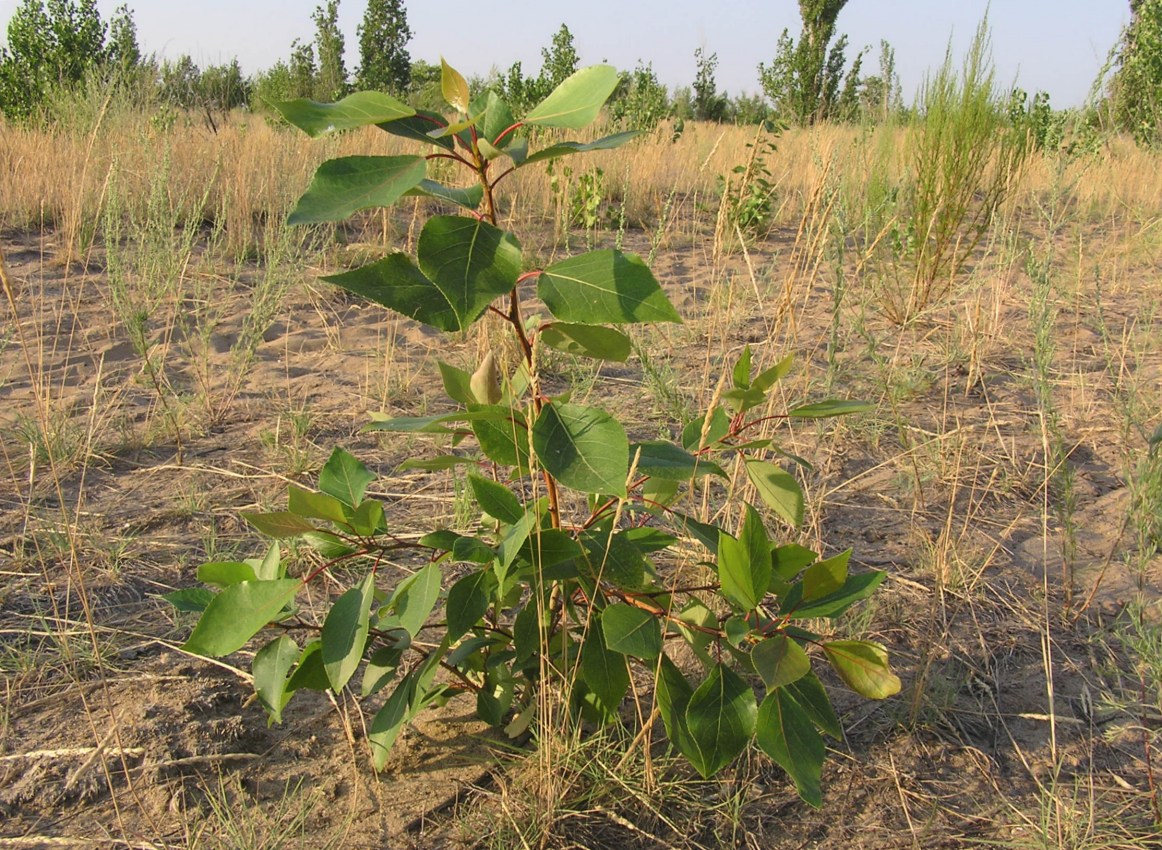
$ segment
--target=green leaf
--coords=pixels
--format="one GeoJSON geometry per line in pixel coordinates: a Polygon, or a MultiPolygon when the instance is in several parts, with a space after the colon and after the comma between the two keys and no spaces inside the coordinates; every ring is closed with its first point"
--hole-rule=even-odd
{"type": "Polygon", "coordinates": [[[343,221],[355,212],[366,209],[391,206],[408,191],[416,187],[425,179],[427,161],[421,156],[406,155],[402,156],[351,156],[329,160],[320,165],[308,189],[287,219],[291,225],[343,221]]]}
{"type": "Polygon", "coordinates": [[[265,626],[276,618],[293,599],[303,583],[297,579],[284,579],[273,581],[243,582],[230,586],[214,597],[204,612],[193,632],[182,648],[188,652],[209,657],[221,657],[238,650],[265,626]]]}
{"type": "Polygon", "coordinates": [[[287,684],[288,691],[295,691],[303,689],[319,691],[329,690],[330,686],[322,660],[321,641],[316,639],[310,642],[304,647],[298,663],[287,684]]]}
{"type": "Polygon", "coordinates": [[[843,587],[847,579],[848,571],[848,563],[853,551],[850,549],[838,555],[819,562],[807,568],[803,576],[803,592],[802,597],[804,601],[814,601],[834,593],[843,587]]]}
{"type": "Polygon", "coordinates": [[[590,574],[596,579],[600,579],[624,590],[641,590],[645,585],[649,570],[646,562],[640,551],[622,531],[611,535],[609,529],[588,532],[582,535],[581,542],[585,550],[590,574]]]}
{"type": "Polygon", "coordinates": [[[495,570],[502,594],[507,592],[508,571],[523,549],[530,535],[539,526],[539,516],[536,510],[529,510],[519,521],[511,526],[503,535],[497,548],[497,560],[495,566],[495,570]]]}
{"type": "Polygon", "coordinates": [[[696,751],[691,740],[686,718],[688,705],[694,691],[682,673],[666,654],[662,654],[656,681],[655,698],[669,738],[676,748],[690,759],[690,753],[696,751]]]}
{"type": "Polygon", "coordinates": [[[503,466],[515,467],[523,475],[527,474],[530,468],[529,443],[529,433],[523,414],[514,410],[506,420],[489,419],[473,421],[471,427],[483,454],[490,460],[503,466]]]}
{"type": "Polygon", "coordinates": [[[421,270],[447,298],[449,303],[464,320],[463,327],[470,325],[494,298],[512,290],[521,271],[522,258],[519,242],[512,235],[477,218],[458,216],[432,216],[423,227],[417,246],[417,259],[421,270]]]}
{"type": "Polygon", "coordinates": [[[726,477],[725,473],[718,464],[697,457],[668,441],[649,441],[631,446],[631,457],[640,449],[637,464],[637,471],[642,474],[669,481],[682,482],[710,474],[726,477]]]}
{"type": "MultiPolygon", "coordinates": [[[[478,96],[471,105],[470,113],[477,116],[477,131],[479,139],[488,141],[492,146],[496,146],[500,134],[512,127],[516,121],[507,103],[491,89],[478,96]]],[[[498,142],[501,149],[507,148],[515,139],[514,130],[498,142]]]]}
{"type": "Polygon", "coordinates": [[[732,383],[735,388],[746,390],[751,387],[750,377],[752,358],[752,352],[749,344],[745,346],[742,354],[732,370],[732,383]]]}
{"type": "Polygon", "coordinates": [[[569,76],[524,118],[525,124],[572,129],[579,129],[587,126],[595,120],[601,108],[617,86],[619,79],[618,71],[609,65],[598,65],[582,69],[569,76]]]}
{"type": "Polygon", "coordinates": [[[561,323],[548,324],[541,328],[538,336],[544,344],[556,350],[575,355],[616,362],[623,362],[629,358],[632,348],[630,339],[624,334],[616,330],[597,325],[561,323]]]}
{"type": "Polygon", "coordinates": [[[464,405],[474,404],[476,400],[470,386],[471,374],[467,371],[441,361],[437,361],[445,391],[452,400],[464,405]]]}
{"type": "Polygon", "coordinates": [[[566,486],[583,492],[625,496],[629,457],[629,443],[623,427],[612,417],[600,409],[572,404],[547,403],[533,425],[532,439],[535,452],[544,469],[566,486]]]}
{"type": "Polygon", "coordinates": [[[374,593],[374,574],[369,572],[360,585],[349,589],[337,600],[328,613],[321,632],[322,656],[324,665],[332,690],[338,693],[347,683],[361,662],[366,645],[369,628],[370,611],[374,593]]]}
{"type": "Polygon", "coordinates": [[[316,550],[323,558],[328,560],[345,557],[356,552],[355,548],[346,543],[343,539],[332,533],[324,531],[317,531],[302,535],[302,540],[316,550]]]}
{"type": "Polygon", "coordinates": [[[609,249],[604,249],[575,256],[549,266],[538,276],[538,294],[555,317],[565,322],[588,324],[612,324],[654,322],[681,322],[680,317],[641,257],[609,249]]]}
{"type": "Polygon", "coordinates": [[[898,677],[890,670],[886,648],[879,644],[866,641],[840,640],[823,643],[822,647],[833,667],[849,687],[861,695],[871,699],[885,699],[901,691],[901,683],[898,677]]]}
{"type": "Polygon", "coordinates": [[[583,549],[570,535],[562,531],[551,529],[534,529],[521,549],[520,556],[529,562],[538,572],[578,558],[583,554],[583,549]]]}
{"type": "Polygon", "coordinates": [[[765,504],[776,512],[791,526],[798,527],[802,523],[804,511],[804,499],[802,491],[794,477],[781,468],[768,462],[748,459],[746,463],[747,474],[765,504]]]}
{"type": "Polygon", "coordinates": [[[809,674],[784,687],[808,714],[815,726],[837,739],[843,738],[843,730],[822,684],[814,673],[809,674]]]}
{"type": "Polygon", "coordinates": [[[392,747],[403,725],[415,717],[429,701],[430,695],[436,691],[430,687],[449,643],[445,640],[439,647],[429,653],[426,659],[407,674],[374,717],[368,730],[368,740],[371,746],[374,770],[382,770],[392,747]]]}
{"type": "Polygon", "coordinates": [[[646,660],[657,658],[662,649],[662,634],[658,619],[650,613],[639,608],[623,603],[617,603],[607,607],[602,613],[601,622],[606,647],[612,651],[646,660]]]}
{"type": "Polygon", "coordinates": [[[450,641],[457,640],[480,621],[488,609],[490,596],[496,583],[495,577],[490,570],[481,570],[463,577],[452,586],[448,593],[446,608],[447,620],[447,636],[450,641]]]}
{"type": "Polygon", "coordinates": [[[769,691],[758,711],[756,740],[760,748],[790,776],[803,800],[817,809],[822,807],[821,772],[826,753],[826,746],[807,713],[785,688],[776,688],[769,691]]]}
{"type": "Polygon", "coordinates": [[[514,237],[478,219],[456,216],[434,216],[425,224],[417,246],[418,269],[406,255],[397,253],[362,268],[324,279],[440,330],[455,331],[469,327],[496,297],[511,290],[521,269],[521,248],[514,237]]]}
{"type": "Polygon", "coordinates": [[[515,694],[515,680],[505,668],[493,668],[486,677],[482,687],[477,692],[476,709],[478,717],[493,727],[502,725],[515,694]]]}
{"type": "Polygon", "coordinates": [[[435,564],[430,564],[399,585],[393,595],[392,608],[396,614],[400,627],[404,629],[413,637],[417,635],[431,613],[439,596],[441,577],[439,567],[435,564]]]}
{"type": "Polygon", "coordinates": [[[335,103],[321,103],[303,99],[270,103],[288,122],[314,137],[329,133],[353,129],[369,125],[395,121],[415,115],[415,110],[384,93],[365,91],[351,94],[335,103]]]}
{"type": "Polygon", "coordinates": [[[718,556],[718,545],[721,529],[716,525],[699,521],[687,515],[672,510],[671,515],[676,522],[677,529],[686,533],[695,539],[712,554],[718,556]]]}
{"type": "Polygon", "coordinates": [[[797,544],[788,544],[772,549],[772,561],[774,570],[777,577],[785,581],[789,581],[805,568],[815,562],[818,556],[815,552],[797,544]]]}
{"type": "Polygon", "coordinates": [[[629,672],[625,655],[612,651],[606,647],[599,621],[593,620],[589,625],[581,654],[581,672],[584,683],[594,695],[606,715],[612,718],[617,717],[617,710],[628,689],[630,681],[629,672]]]}
{"type": "Polygon", "coordinates": [[[461,321],[442,294],[412,263],[409,257],[397,252],[364,267],[336,275],[326,276],[322,279],[404,315],[441,330],[451,331],[462,330],[461,321]]]}
{"type": "Polygon", "coordinates": [[[247,562],[254,568],[256,580],[272,580],[284,578],[286,572],[285,567],[280,564],[280,545],[276,542],[271,544],[262,559],[248,559],[247,562]]]}
{"type": "Polygon", "coordinates": [[[351,527],[356,534],[368,537],[379,533],[385,529],[385,520],[383,503],[375,499],[366,499],[358,505],[351,518],[351,527]]]}
{"type": "Polygon", "coordinates": [[[447,127],[447,122],[441,114],[426,110],[416,110],[415,114],[409,117],[377,124],[378,128],[390,134],[439,146],[450,151],[455,151],[455,143],[452,137],[433,138],[430,134],[431,130],[447,127]]]}
{"type": "Polygon", "coordinates": [[[408,644],[403,641],[390,646],[381,647],[372,654],[364,670],[361,687],[361,696],[366,697],[378,692],[394,677],[408,644]]]}
{"type": "Polygon", "coordinates": [[[769,543],[761,518],[752,506],[748,505],[743,527],[737,540],[725,532],[720,532],[718,547],[718,569],[723,595],[747,612],[756,609],[762,601],[770,583],[772,568],[769,543]]]}
{"type": "Polygon", "coordinates": [[[843,586],[836,591],[805,605],[801,603],[802,598],[793,586],[783,601],[781,613],[788,614],[795,620],[809,620],[815,617],[837,617],[857,602],[867,599],[882,582],[887,573],[879,569],[848,577],[843,586]]]}
{"type": "Polygon", "coordinates": [[[794,355],[787,355],[784,359],[777,364],[762,372],[751,382],[751,387],[765,393],[769,389],[778,381],[789,373],[794,360],[794,355]]]}
{"type": "Polygon", "coordinates": [[[346,525],[348,519],[341,502],[329,494],[310,491],[292,484],[289,488],[288,495],[288,507],[291,512],[303,517],[325,520],[346,525]]]}
{"type": "Polygon", "coordinates": [[[441,58],[441,90],[444,100],[458,112],[467,114],[469,112],[470,96],[468,84],[464,77],[441,58]]]}
{"type": "Polygon", "coordinates": [[[754,734],[757,710],[754,693],[740,677],[720,662],[711,672],[708,678],[694,692],[687,705],[686,720],[693,752],[686,754],[703,778],[709,778],[734,760],[745,748],[754,734]]]}
{"type": "Polygon", "coordinates": [[[241,562],[212,562],[198,566],[197,575],[198,580],[204,583],[225,588],[245,581],[249,582],[258,581],[253,565],[241,562]]]}
{"type": "Polygon", "coordinates": [[[335,448],[320,473],[319,482],[320,490],[339,500],[343,504],[354,510],[363,500],[367,485],[375,479],[375,475],[362,462],[341,448],[335,448]]]}
{"type": "Polygon", "coordinates": [[[423,179],[418,185],[404,193],[407,196],[420,196],[436,198],[448,201],[471,211],[475,211],[480,205],[483,199],[483,187],[479,185],[464,187],[449,187],[429,179],[423,179]]]}
{"type": "Polygon", "coordinates": [[[869,411],[874,409],[874,405],[866,402],[841,400],[828,400],[821,402],[803,405],[788,411],[787,416],[794,418],[803,418],[814,419],[834,417],[869,411]]]}
{"type": "Polygon", "coordinates": [[[794,682],[808,674],[811,669],[810,659],[804,649],[795,641],[782,634],[777,634],[753,646],[751,653],[751,659],[754,667],[762,679],[768,691],[794,682]]]}
{"type": "Polygon", "coordinates": [[[585,153],[593,151],[614,149],[623,145],[640,135],[641,131],[627,131],[615,134],[587,143],[573,142],[569,141],[556,143],[529,155],[519,163],[518,167],[533,163],[562,157],[578,153],[585,153]]]}
{"type": "Polygon", "coordinates": [[[511,491],[507,487],[475,474],[470,474],[468,478],[473,494],[482,510],[490,516],[507,524],[515,524],[525,516],[525,508],[511,491]]]}
{"type": "Polygon", "coordinates": [[[284,635],[271,641],[255,654],[251,668],[255,690],[269,716],[272,723],[281,723],[281,712],[288,702],[293,692],[287,692],[287,674],[300,655],[299,646],[289,637],[284,635]]]}
{"type": "Polygon", "coordinates": [[[163,594],[162,598],[171,604],[178,611],[190,613],[202,613],[216,596],[214,592],[204,588],[195,587],[182,589],[163,594]]]}
{"type": "Polygon", "coordinates": [[[294,513],[287,512],[255,513],[242,512],[241,517],[260,532],[268,536],[279,539],[294,537],[316,530],[314,524],[294,513]]]}
{"type": "Polygon", "coordinates": [[[372,751],[373,765],[376,770],[382,770],[393,746],[402,728],[411,715],[412,704],[416,697],[416,682],[420,668],[415,668],[403,678],[372,719],[367,735],[372,751]]]}
{"type": "Polygon", "coordinates": [[[688,423],[683,429],[681,440],[683,447],[690,451],[697,451],[707,446],[711,446],[723,439],[729,434],[730,424],[730,419],[721,407],[716,407],[710,417],[710,425],[707,431],[704,444],[700,444],[706,419],[706,413],[688,423]]]}

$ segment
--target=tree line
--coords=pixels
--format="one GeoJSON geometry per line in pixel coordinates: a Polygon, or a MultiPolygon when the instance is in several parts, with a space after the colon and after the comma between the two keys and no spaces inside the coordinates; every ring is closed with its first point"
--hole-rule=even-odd
{"type": "MultiPolygon", "coordinates": [[[[176,108],[224,112],[241,106],[261,111],[268,102],[302,97],[332,102],[353,90],[373,89],[391,92],[419,108],[441,109],[439,65],[411,58],[406,46],[412,37],[403,0],[368,0],[357,32],[359,65],[350,72],[345,63],[345,38],[338,24],[339,0],[326,0],[313,11],[314,38],[292,42],[287,57],[249,77],[236,60],[201,68],[187,55],[163,62],[141,51],[131,8],[121,4],[106,22],[92,0],[22,0],[7,25],[7,44],[0,47],[0,114],[19,121],[36,115],[52,92],[77,86],[93,77],[119,84],[151,87],[163,103],[176,108]]],[[[650,63],[641,62],[624,76],[608,108],[614,121],[647,129],[666,118],[741,123],[772,121],[804,126],[826,121],[882,120],[906,112],[890,44],[880,42],[875,71],[865,74],[870,47],[849,55],[849,38],[838,30],[839,15],[850,0],[798,0],[802,27],[797,37],[785,29],[775,42],[774,57],[756,68],[761,93],[731,96],[717,88],[717,55],[700,47],[694,54],[694,81],[671,91],[659,81],[650,63]]],[[[1117,128],[1144,142],[1162,141],[1162,0],[1130,0],[1132,18],[1111,57],[1109,80],[1103,80],[1103,112],[1117,128]]],[[[570,29],[563,24],[542,52],[542,68],[532,76],[517,61],[504,72],[470,80],[473,90],[497,89],[517,112],[537,102],[580,65],[570,29]]],[[[1015,120],[1044,123],[1051,111],[1046,94],[1014,90],[1008,111],[1015,120]]]]}

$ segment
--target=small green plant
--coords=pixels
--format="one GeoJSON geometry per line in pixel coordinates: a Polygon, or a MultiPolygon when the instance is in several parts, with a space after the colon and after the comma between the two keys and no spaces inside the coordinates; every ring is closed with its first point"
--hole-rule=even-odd
{"type": "Polygon", "coordinates": [[[746,144],[751,153],[747,162],[734,167],[731,172],[738,177],[719,177],[719,185],[723,192],[729,224],[745,236],[759,238],[765,236],[770,229],[772,222],[774,195],[776,187],[767,161],[777,152],[776,140],[761,127],[754,140],[746,144]]]}
{"type": "Polygon", "coordinates": [[[803,405],[772,417],[767,397],[792,365],[791,357],[761,370],[745,348],[709,409],[684,426],[679,440],[632,440],[620,422],[603,409],[544,392],[540,376],[545,348],[599,360],[625,361],[633,346],[624,326],[681,320],[642,258],[606,248],[527,270],[518,239],[500,227],[495,191],[509,173],[533,164],[631,141],[628,131],[585,144],[563,140],[531,152],[524,128],[581,129],[593,121],[619,80],[615,69],[599,65],[575,72],[518,121],[494,91],[472,99],[463,77],[444,63],[441,89],[455,117],[415,111],[384,94],[363,91],[334,104],[294,101],[277,104],[287,121],[314,136],[370,125],[436,148],[425,156],[349,156],[324,163],[290,218],[295,223],[329,222],[418,193],[463,207],[459,215],[433,215],[423,226],[413,258],[400,252],[326,280],[438,330],[459,333],[490,313],[508,330],[520,364],[503,371],[490,351],[473,371],[439,362],[443,386],[456,408],[433,416],[375,417],[366,429],[386,434],[425,435],[445,446],[442,455],[406,460],[404,467],[456,471],[475,510],[461,515],[464,527],[438,528],[419,538],[400,534],[368,487],[377,476],[355,456],[337,447],[319,473],[318,491],[292,485],[286,511],[245,514],[248,523],[276,540],[261,559],[204,564],[198,577],[209,586],[170,594],[172,603],[201,615],[184,649],[214,658],[236,652],[261,632],[268,636],[251,663],[257,695],[275,723],[297,690],[345,690],[382,700],[367,729],[374,765],[380,770],[404,724],[460,692],[473,695],[478,716],[516,736],[556,715],[550,704],[594,723],[616,723],[635,667],[653,679],[655,702],[671,742],[705,777],[731,763],[753,740],[792,777],[804,799],[820,806],[824,738],[842,732],[812,662],[823,656],[849,686],[869,698],[886,698],[900,689],[883,646],[814,631],[875,591],[884,573],[848,574],[849,551],[829,557],[772,538],[761,508],[742,502],[720,512],[722,523],[706,522],[693,515],[713,479],[727,480],[726,464],[737,464],[768,510],[787,528],[801,523],[805,500],[795,477],[771,459],[782,456],[766,431],[773,419],[815,419],[864,410],[863,403],[832,400],[803,405]],[[326,577],[345,588],[319,624],[295,605],[301,592],[326,577]],[[474,182],[463,188],[428,179],[431,159],[454,161],[474,182]],[[287,542],[316,550],[315,562],[293,575],[279,550],[287,542]],[[678,644],[685,644],[704,668],[693,682],[674,660],[678,644]],[[678,547],[699,547],[697,574],[672,567],[678,547]],[[525,298],[534,286],[548,317],[527,319],[525,298]]]}

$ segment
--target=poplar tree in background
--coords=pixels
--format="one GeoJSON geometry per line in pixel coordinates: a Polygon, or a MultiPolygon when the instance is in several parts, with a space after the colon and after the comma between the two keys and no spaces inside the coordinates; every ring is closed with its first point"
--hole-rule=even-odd
{"type": "Polygon", "coordinates": [[[1123,33],[1117,59],[1117,66],[1110,88],[1110,100],[1114,119],[1119,128],[1132,134],[1138,142],[1156,144],[1162,141],[1162,0],[1130,0],[1132,20],[1123,33]]]}
{"type": "Polygon", "coordinates": [[[318,6],[312,16],[316,29],[315,51],[317,56],[317,66],[316,99],[324,101],[335,101],[340,99],[347,93],[348,87],[347,72],[343,57],[345,46],[344,37],[338,25],[338,12],[339,0],[327,0],[326,4],[318,6]]]}
{"type": "Polygon", "coordinates": [[[412,36],[406,17],[406,11],[400,0],[368,0],[364,18],[357,31],[359,40],[360,66],[358,73],[358,86],[362,89],[380,90],[403,96],[409,88],[411,61],[405,46],[412,36]]]}
{"type": "Polygon", "coordinates": [[[49,0],[46,6],[42,0],[22,0],[7,25],[7,48],[0,48],[0,112],[15,118],[26,118],[40,105],[51,87],[70,86],[82,81],[89,71],[105,67],[110,57],[106,44],[107,25],[101,17],[94,0],[49,0]]]}
{"type": "Polygon", "coordinates": [[[838,15],[849,0],[798,0],[803,30],[797,43],[785,29],[778,41],[775,58],[770,66],[759,64],[760,82],[765,93],[780,114],[804,126],[827,118],[850,117],[858,104],[858,90],[862,53],[858,55],[845,75],[847,36],[842,36],[832,45],[838,15]]]}

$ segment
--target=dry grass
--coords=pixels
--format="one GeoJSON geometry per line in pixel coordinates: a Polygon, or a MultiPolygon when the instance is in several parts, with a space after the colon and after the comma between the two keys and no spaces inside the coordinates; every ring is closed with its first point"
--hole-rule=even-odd
{"type": "MultiPolygon", "coordinates": [[[[765,759],[747,759],[723,782],[697,783],[672,762],[643,702],[630,736],[580,738],[555,731],[537,756],[494,769],[497,779],[471,785],[455,815],[411,823],[492,763],[477,743],[437,746],[455,725],[440,719],[405,742],[390,781],[378,782],[358,763],[360,718],[351,704],[319,705],[292,720],[287,741],[264,728],[241,672],[184,660],[171,648],[189,626],[145,602],[154,591],[187,583],[201,560],[254,555],[257,545],[236,520],[239,509],[280,505],[287,481],[308,481],[335,442],[359,450],[388,475],[382,486],[400,529],[455,515],[456,489],[443,479],[391,471],[427,445],[355,435],[367,409],[419,410],[439,404],[430,358],[474,363],[485,337],[438,341],[317,286],[317,274],[407,239],[414,209],[312,240],[276,226],[323,158],[404,148],[377,130],[314,143],[253,116],[235,116],[213,133],[193,119],[166,128],[106,104],[75,129],[49,132],[0,125],[0,245],[8,259],[0,340],[0,668],[5,684],[0,746],[6,755],[96,747],[119,756],[0,768],[1,834],[189,847],[227,846],[288,830],[324,845],[683,847],[1144,847],[1152,840],[1162,660],[1159,624],[1162,466],[1146,447],[1162,411],[1162,290],[1155,272],[1162,243],[1162,157],[1114,138],[1080,158],[1035,157],[950,293],[903,327],[885,317],[879,289],[898,212],[887,199],[904,188],[908,129],[831,127],[785,133],[768,165],[775,188],[769,235],[743,240],[729,225],[717,181],[750,157],[751,129],[690,124],[676,142],[667,127],[635,145],[563,164],[605,172],[604,207],[625,212],[625,232],[602,226],[594,238],[648,255],[688,321],[638,338],[641,356],[603,382],[589,366],[562,358],[553,366],[623,414],[633,432],[655,436],[659,417],[693,413],[714,394],[720,370],[749,342],[763,365],[794,351],[800,365],[783,389],[785,402],[836,394],[874,401],[876,412],[848,421],[773,427],[770,434],[815,465],[801,474],[812,507],[800,538],[832,550],[853,546],[857,563],[889,570],[888,588],[839,627],[889,644],[907,687],[900,699],[872,707],[837,695],[849,732],[826,767],[827,810],[808,811],[765,759]],[[136,603],[124,618],[108,603],[128,586],[136,603]],[[310,796],[287,793],[306,777],[310,796]]],[[[558,202],[539,167],[507,179],[508,215],[534,257],[560,251],[558,202]]]]}

